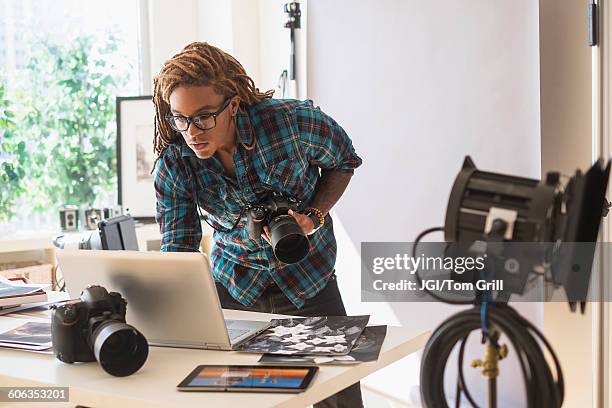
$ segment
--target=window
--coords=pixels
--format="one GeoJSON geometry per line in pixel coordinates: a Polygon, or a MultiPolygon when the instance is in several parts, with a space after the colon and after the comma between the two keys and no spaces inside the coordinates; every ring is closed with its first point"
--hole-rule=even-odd
{"type": "Polygon", "coordinates": [[[105,207],[116,204],[116,151],[115,96],[138,95],[141,88],[139,81],[138,2],[113,0],[90,2],[71,0],[3,0],[0,4],[0,238],[38,231],[56,232],[59,228],[59,208],[69,204],[84,207],[105,207]]]}

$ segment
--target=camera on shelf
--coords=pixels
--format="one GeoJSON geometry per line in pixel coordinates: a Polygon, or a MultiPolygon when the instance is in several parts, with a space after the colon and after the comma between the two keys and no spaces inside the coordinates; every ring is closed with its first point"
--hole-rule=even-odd
{"type": "Polygon", "coordinates": [[[105,220],[117,217],[121,215],[122,215],[122,210],[121,206],[114,206],[112,207],[106,207],[102,209],[102,219],[106,219],[105,220]]]}
{"type": "Polygon", "coordinates": [[[89,208],[81,211],[77,206],[72,205],[68,205],[59,209],[61,226],[61,230],[67,232],[80,230],[82,224],[87,230],[94,230],[98,228],[98,223],[103,220],[117,217],[122,214],[121,206],[116,206],[101,208],[89,208]]]}
{"type": "Polygon", "coordinates": [[[148,343],[145,337],[133,327],[127,324],[125,319],[127,302],[118,292],[109,292],[102,286],[90,286],[83,291],[79,299],[73,300],[58,306],[52,307],[52,342],[56,357],[61,361],[67,363],[98,361],[102,368],[111,375],[121,377],[131,375],[143,366],[148,356],[148,343]]]}
{"type": "Polygon", "coordinates": [[[289,209],[296,211],[299,205],[299,201],[293,198],[289,198],[277,193],[271,193],[266,196],[258,203],[249,207],[247,213],[247,228],[250,239],[259,240],[264,226],[268,226],[271,238],[272,247],[275,255],[279,260],[285,263],[295,263],[301,261],[308,253],[310,248],[308,239],[294,218],[294,217],[288,214],[289,209]]]}
{"type": "Polygon", "coordinates": [[[90,208],[85,210],[85,224],[86,228],[90,230],[94,230],[98,228],[98,224],[101,220],[105,218],[103,214],[103,209],[90,208]]]}
{"type": "Polygon", "coordinates": [[[100,221],[106,220],[117,217],[121,215],[121,209],[120,205],[115,207],[107,207],[99,209],[97,208],[92,208],[84,210],[85,220],[85,225],[87,229],[92,230],[98,229],[100,221]]]}
{"type": "Polygon", "coordinates": [[[62,231],[77,231],[80,225],[79,220],[79,209],[75,206],[69,205],[64,207],[59,210],[60,216],[60,223],[62,231]]]}

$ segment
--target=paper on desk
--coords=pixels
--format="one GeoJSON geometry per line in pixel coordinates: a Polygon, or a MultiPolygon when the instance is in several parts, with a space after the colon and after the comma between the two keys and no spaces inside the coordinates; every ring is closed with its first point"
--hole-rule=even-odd
{"type": "Polygon", "coordinates": [[[0,316],[0,333],[3,333],[9,331],[25,324],[29,322],[43,322],[50,323],[50,316],[39,317],[21,316],[17,315],[13,315],[9,317],[5,316],[0,316]]]}
{"type": "Polygon", "coordinates": [[[0,342],[0,348],[12,348],[21,350],[38,351],[43,351],[50,350],[52,346],[46,345],[36,345],[28,344],[8,343],[0,342]]]}
{"type": "Polygon", "coordinates": [[[50,322],[37,322],[29,321],[10,330],[0,333],[0,345],[1,343],[24,346],[20,348],[27,348],[26,346],[32,346],[32,348],[41,349],[50,348],[52,344],[51,339],[51,326],[50,322]]]}
{"type": "MultiPolygon", "coordinates": [[[[12,317],[0,316],[0,348],[20,350],[48,354],[52,354],[50,328],[50,319],[47,317],[43,318],[37,317],[18,318],[12,317]],[[14,337],[8,342],[4,337],[7,333],[23,327],[28,324],[45,325],[44,330],[38,330],[38,334],[35,330],[27,330],[25,334],[30,336],[30,338],[25,338],[25,344],[17,343],[18,339],[14,337]],[[32,334],[37,338],[32,340],[32,334]]],[[[43,329],[40,325],[39,329],[43,329]]]]}
{"type": "Polygon", "coordinates": [[[349,353],[368,322],[370,316],[318,316],[320,317],[272,319],[270,328],[261,334],[241,345],[238,350],[246,352],[291,355],[297,354],[320,355],[345,355],[349,353]]]}
{"type": "Polygon", "coordinates": [[[357,364],[364,362],[376,361],[378,359],[383,342],[386,335],[387,326],[367,326],[359,337],[348,355],[336,356],[320,356],[298,355],[281,355],[263,354],[258,362],[266,364],[282,364],[305,365],[348,365],[357,364]]]}
{"type": "Polygon", "coordinates": [[[49,286],[50,285],[46,285],[34,284],[16,283],[4,278],[0,278],[0,297],[6,297],[23,295],[36,292],[49,286]]]}

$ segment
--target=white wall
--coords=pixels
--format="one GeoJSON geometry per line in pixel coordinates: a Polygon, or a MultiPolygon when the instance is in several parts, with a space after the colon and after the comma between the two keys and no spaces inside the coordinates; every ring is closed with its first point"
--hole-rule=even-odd
{"type": "MultiPolygon", "coordinates": [[[[149,55],[151,70],[151,78],[158,73],[164,62],[178,52],[186,45],[194,41],[204,41],[216,46],[234,56],[243,66],[260,90],[276,89],[280,74],[284,69],[288,69],[290,44],[289,29],[283,27],[287,19],[287,14],[282,10],[286,0],[182,0],[175,2],[159,0],[140,0],[146,3],[148,11],[151,51],[149,55]]],[[[298,29],[296,36],[298,60],[297,73],[299,98],[306,98],[306,46],[307,4],[302,0],[302,29],[298,29]]]]}
{"type": "MultiPolygon", "coordinates": [[[[480,168],[536,178],[540,176],[539,63],[538,4],[530,1],[444,0],[433,2],[394,0],[373,1],[338,0],[334,1],[310,0],[308,6],[308,96],[339,121],[350,135],[365,163],[356,172],[349,188],[335,209],[339,235],[348,239],[340,244],[337,268],[342,292],[350,312],[375,311],[374,320],[432,329],[443,319],[459,309],[437,304],[363,304],[359,302],[359,246],[363,241],[412,241],[422,229],[443,224],[449,191],[465,155],[470,154],[480,168]]],[[[401,399],[410,400],[410,385],[416,384],[417,360],[410,359],[372,384],[401,399]]],[[[500,399],[505,407],[522,405],[521,381],[514,361],[503,361],[500,399]]],[[[520,311],[537,324],[541,324],[541,306],[520,304],[520,311]]],[[[473,372],[472,380],[481,383],[480,396],[485,382],[473,372]]],[[[474,356],[483,354],[479,347],[474,356]]]]}
{"type": "MultiPolygon", "coordinates": [[[[288,19],[284,9],[284,4],[288,3],[288,0],[259,0],[259,36],[260,42],[259,47],[260,65],[258,86],[264,89],[276,89],[279,77],[282,71],[289,68],[290,38],[290,30],[284,26],[288,19]]],[[[296,44],[297,66],[296,70],[298,99],[303,99],[307,98],[307,78],[306,74],[307,56],[307,1],[303,0],[300,3],[301,15],[301,28],[296,30],[296,44]]],[[[275,94],[276,98],[280,96],[275,94]]]]}
{"type": "Polygon", "coordinates": [[[229,52],[233,51],[233,42],[234,38],[233,34],[232,13],[232,1],[204,0],[197,1],[197,13],[193,13],[198,17],[197,27],[198,29],[198,40],[205,41],[229,52]]]}
{"type": "Polygon", "coordinates": [[[150,57],[151,77],[157,75],[166,60],[170,58],[181,50],[186,45],[198,39],[198,7],[197,0],[178,0],[170,2],[161,0],[149,0],[148,4],[149,18],[150,57]]]}

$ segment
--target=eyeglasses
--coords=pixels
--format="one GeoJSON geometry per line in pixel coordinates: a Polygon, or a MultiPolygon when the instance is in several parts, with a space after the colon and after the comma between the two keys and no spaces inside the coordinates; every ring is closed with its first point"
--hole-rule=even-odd
{"type": "Polygon", "coordinates": [[[169,114],[165,117],[169,125],[176,131],[182,132],[187,131],[191,123],[201,130],[208,130],[214,128],[216,125],[216,119],[227,107],[231,101],[231,97],[228,97],[220,108],[216,112],[212,112],[199,115],[190,116],[188,117],[180,115],[173,115],[169,114]]]}

